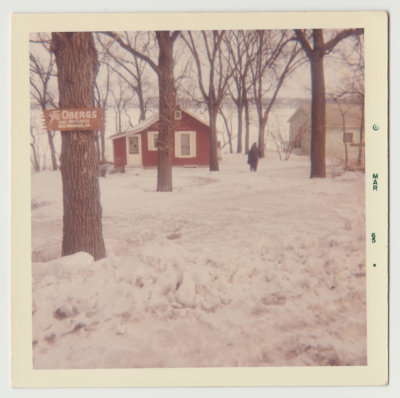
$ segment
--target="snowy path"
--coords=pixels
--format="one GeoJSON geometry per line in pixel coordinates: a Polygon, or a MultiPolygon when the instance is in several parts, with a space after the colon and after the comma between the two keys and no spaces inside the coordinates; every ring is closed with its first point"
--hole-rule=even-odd
{"type": "Polygon", "coordinates": [[[306,158],[292,157],[288,163],[270,159],[261,160],[258,173],[249,173],[243,154],[225,158],[219,173],[211,173],[205,169],[174,169],[174,193],[154,193],[156,170],[129,170],[125,175],[110,175],[101,180],[104,234],[108,258],[94,263],[88,254],[81,253],[62,259],[58,258],[62,220],[60,177],[58,173],[33,174],[32,183],[33,275],[33,320],[34,366],[40,368],[163,367],[349,365],[366,364],[365,248],[364,179],[362,174],[350,173],[334,178],[309,180],[309,164],[306,158]]]}

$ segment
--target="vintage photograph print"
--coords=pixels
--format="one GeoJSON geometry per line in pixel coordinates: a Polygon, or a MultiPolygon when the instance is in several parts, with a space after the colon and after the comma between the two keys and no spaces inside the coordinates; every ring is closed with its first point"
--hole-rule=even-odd
{"type": "MultiPolygon", "coordinates": [[[[29,32],[29,115],[31,234],[31,317],[32,370],[236,368],[367,368],[370,363],[367,334],[367,270],[377,268],[367,258],[367,244],[376,244],[378,229],[367,230],[366,192],[379,194],[384,176],[367,167],[366,142],[377,130],[366,124],[367,97],[366,84],[366,44],[370,38],[363,24],[322,28],[311,23],[286,28],[251,28],[163,29],[100,29],[37,30],[29,32]]],[[[374,126],[382,129],[385,122],[379,119],[374,126]]]]}
{"type": "Polygon", "coordinates": [[[366,287],[364,133],[364,29],[269,30],[36,33],[30,39],[32,204],[33,358],[34,368],[89,368],[261,366],[345,366],[366,364],[366,287]],[[101,126],[91,126],[99,107],[105,115],[101,126]],[[51,117],[43,126],[43,111],[51,117]]]}

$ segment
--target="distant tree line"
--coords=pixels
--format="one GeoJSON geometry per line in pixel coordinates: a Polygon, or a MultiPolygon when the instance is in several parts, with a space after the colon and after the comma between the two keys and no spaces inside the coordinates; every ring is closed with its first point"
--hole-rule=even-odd
{"type": "MultiPolygon", "coordinates": [[[[161,123],[159,156],[160,162],[157,190],[165,191],[172,190],[172,173],[169,159],[171,155],[170,141],[172,132],[164,133],[172,124],[172,111],[177,104],[189,104],[207,112],[211,130],[210,151],[210,171],[219,170],[217,151],[217,117],[221,120],[227,137],[226,142],[232,152],[247,153],[249,149],[250,133],[250,112],[254,111],[257,115],[258,143],[261,158],[265,156],[266,129],[271,111],[279,99],[279,92],[288,76],[308,60],[310,64],[312,87],[312,124],[311,177],[325,176],[325,122],[324,111],[326,98],[323,65],[323,58],[334,50],[338,43],[349,37],[359,44],[363,29],[351,29],[329,32],[329,40],[325,43],[323,29],[293,30],[181,31],[170,32],[171,40],[164,40],[164,32],[102,32],[94,34],[95,45],[100,63],[100,70],[95,83],[96,106],[113,108],[115,113],[115,132],[123,132],[146,118],[148,110],[159,110],[161,123]],[[137,121],[130,111],[132,107],[138,109],[137,121]],[[166,87],[167,75],[169,79],[169,88],[160,95],[160,90],[166,87]],[[159,102],[167,97],[168,110],[159,102]],[[168,65],[168,72],[162,65],[168,65]],[[170,120],[167,124],[168,112],[170,120]]],[[[50,37],[43,34],[38,34],[32,38],[31,65],[31,91],[33,101],[43,109],[56,106],[57,93],[50,81],[57,75],[54,56],[50,49],[50,37]],[[35,51],[36,46],[42,46],[42,52],[35,51]]],[[[351,91],[360,98],[363,94],[363,77],[354,73],[353,86],[347,83],[347,97],[351,91]]],[[[99,161],[105,162],[105,129],[96,133],[96,144],[99,161]]],[[[57,158],[53,142],[54,132],[47,132],[53,169],[57,169],[57,158]]],[[[363,58],[348,57],[347,62],[350,69],[363,62],[363,58]]],[[[344,94],[339,97],[344,100],[344,94]]]]}

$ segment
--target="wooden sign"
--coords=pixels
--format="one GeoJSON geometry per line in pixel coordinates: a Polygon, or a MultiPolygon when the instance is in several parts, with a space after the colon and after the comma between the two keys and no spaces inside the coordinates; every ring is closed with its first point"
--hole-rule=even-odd
{"type": "Polygon", "coordinates": [[[103,128],[104,118],[104,112],[102,108],[71,108],[67,109],[48,109],[44,111],[44,117],[46,128],[51,131],[57,130],[64,131],[87,130],[97,130],[103,128]]]}

